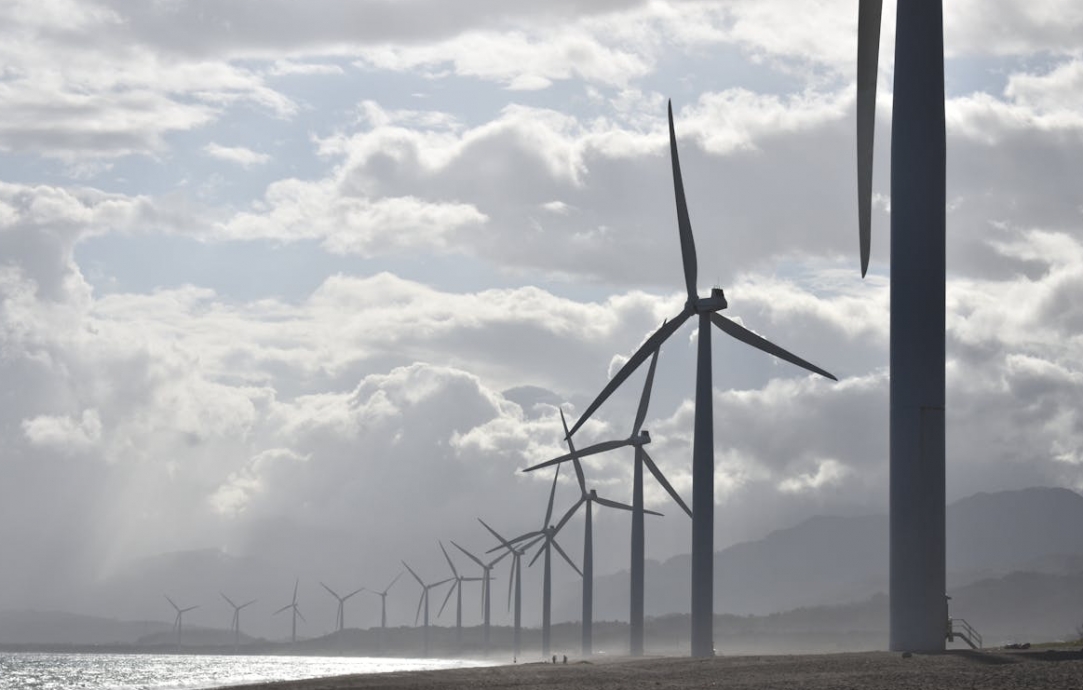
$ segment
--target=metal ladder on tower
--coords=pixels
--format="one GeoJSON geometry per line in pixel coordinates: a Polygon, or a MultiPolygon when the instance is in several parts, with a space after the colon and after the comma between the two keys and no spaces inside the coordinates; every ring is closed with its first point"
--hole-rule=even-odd
{"type": "Polygon", "coordinates": [[[968,644],[971,648],[976,650],[982,648],[982,637],[965,619],[957,618],[948,618],[948,628],[946,636],[949,642],[953,642],[957,636],[968,644]]]}

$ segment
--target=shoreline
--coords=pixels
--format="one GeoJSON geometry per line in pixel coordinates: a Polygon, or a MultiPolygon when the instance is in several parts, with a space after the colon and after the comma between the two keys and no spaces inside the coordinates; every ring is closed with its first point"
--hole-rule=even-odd
{"type": "Polygon", "coordinates": [[[613,657],[587,660],[569,659],[568,664],[537,662],[434,671],[394,672],[229,686],[229,690],[468,690],[476,688],[541,690],[598,688],[632,690],[681,690],[714,686],[742,690],[801,687],[816,690],[852,688],[887,688],[891,690],[923,690],[978,687],[984,690],[1012,690],[1083,687],[1083,651],[1076,647],[1029,650],[948,651],[943,653],[906,655],[892,652],[858,652],[829,654],[724,656],[707,659],[683,657],[613,657]]]}

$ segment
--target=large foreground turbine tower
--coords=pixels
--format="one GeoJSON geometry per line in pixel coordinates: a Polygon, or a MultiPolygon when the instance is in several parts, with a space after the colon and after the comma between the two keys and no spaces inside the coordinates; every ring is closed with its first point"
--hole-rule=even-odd
{"type": "MultiPolygon", "coordinates": [[[[944,649],[947,623],[946,590],[945,393],[946,171],[944,83],[943,15],[942,0],[897,0],[890,176],[890,410],[889,414],[890,516],[890,649],[900,651],[936,651],[944,649]]],[[[882,0],[860,0],[858,27],[858,156],[859,232],[862,276],[870,259],[871,191],[877,72],[882,0]]]]}

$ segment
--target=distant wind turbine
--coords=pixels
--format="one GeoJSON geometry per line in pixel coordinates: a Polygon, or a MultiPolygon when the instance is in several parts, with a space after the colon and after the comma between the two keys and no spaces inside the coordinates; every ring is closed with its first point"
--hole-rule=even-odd
{"type": "Polygon", "coordinates": [[[559,475],[560,466],[558,465],[555,471],[544,521],[541,529],[517,537],[511,541],[514,543],[538,537],[542,544],[532,560],[527,565],[532,566],[544,554],[543,581],[542,639],[542,653],[545,658],[550,654],[551,612],[551,552],[554,547],[572,569],[582,577],[583,573],[574,563],[556,541],[556,535],[566,522],[556,526],[551,523],[556,488],[559,475]]]}
{"type": "Polygon", "coordinates": [[[297,640],[296,631],[296,624],[298,616],[303,621],[307,622],[303,615],[299,611],[297,600],[299,579],[296,580],[291,603],[275,611],[273,615],[276,615],[290,609],[292,612],[291,635],[291,642],[295,644],[297,640]]]}
{"type": "Polygon", "coordinates": [[[321,586],[337,600],[336,627],[336,632],[341,632],[344,628],[344,605],[347,600],[364,590],[363,586],[342,597],[325,584],[321,582],[321,586]]]}
{"type": "Polygon", "coordinates": [[[365,590],[381,598],[381,629],[385,629],[387,621],[386,612],[386,597],[389,591],[401,576],[404,572],[400,571],[382,591],[365,590]]]}
{"type": "Polygon", "coordinates": [[[424,611],[423,646],[423,654],[427,657],[430,652],[429,623],[429,596],[430,590],[453,580],[455,578],[449,578],[435,582],[427,585],[406,562],[402,561],[403,566],[407,569],[417,582],[422,589],[418,604],[418,609],[415,615],[415,627],[417,623],[423,606],[424,611]]]}
{"type": "Polygon", "coordinates": [[[249,601],[239,606],[223,593],[219,593],[233,609],[233,614],[231,624],[231,628],[234,638],[234,650],[236,651],[239,645],[240,625],[239,621],[240,611],[254,603],[256,600],[249,601]]]}
{"type": "Polygon", "coordinates": [[[180,648],[182,640],[182,624],[183,614],[200,607],[197,605],[184,608],[179,607],[172,599],[164,595],[167,600],[174,609],[176,613],[173,628],[176,632],[177,640],[177,647],[180,648]]]}
{"type": "Polygon", "coordinates": [[[692,572],[691,595],[691,654],[696,657],[709,657],[714,654],[713,642],[714,474],[713,383],[711,364],[711,324],[730,336],[774,356],[836,381],[833,375],[777,346],[719,313],[728,306],[722,288],[713,288],[709,297],[699,297],[697,291],[697,259],[680,169],[671,102],[668,109],[671,160],[684,274],[688,298],[682,311],[648,338],[603,389],[571,429],[572,435],[641,363],[693,315],[698,316],[698,343],[692,472],[693,476],[692,572]]]}
{"type": "Polygon", "coordinates": [[[387,617],[386,614],[386,598],[389,591],[401,576],[404,571],[400,571],[382,591],[368,590],[364,590],[381,598],[381,618],[379,644],[382,653],[385,642],[387,617]]]}
{"type": "MultiPolygon", "coordinates": [[[[572,460],[585,497],[586,491],[579,459],[587,456],[628,446],[634,446],[633,477],[633,495],[632,506],[598,500],[600,504],[632,511],[630,579],[630,655],[642,656],[644,647],[645,571],[645,540],[644,515],[649,512],[644,509],[643,477],[644,465],[681,508],[691,517],[691,511],[648,454],[644,446],[650,443],[650,433],[642,428],[648,409],[659,349],[654,349],[631,434],[627,439],[602,442],[576,451],[561,410],[561,417],[570,453],[526,469],[530,471],[572,460]]],[[[592,595],[588,597],[588,578],[584,577],[584,621],[588,613],[587,607],[592,595]]],[[[586,515],[589,529],[591,515],[589,502],[586,515]]],[[[584,572],[593,568],[584,562],[584,572]]],[[[589,644],[584,632],[584,648],[589,644]]],[[[588,533],[585,544],[592,544],[588,533]]]]}
{"type": "Polygon", "coordinates": [[[476,563],[483,571],[482,582],[483,582],[482,605],[483,627],[483,645],[485,653],[489,654],[490,644],[491,580],[491,571],[493,567],[507,556],[512,551],[506,551],[492,560],[486,563],[452,540],[451,543],[465,555],[476,563]]]}
{"type": "Polygon", "coordinates": [[[521,653],[521,558],[533,545],[542,539],[540,535],[518,546],[507,540],[479,517],[478,520],[501,544],[488,550],[487,554],[500,549],[505,549],[505,553],[513,554],[509,573],[508,608],[512,608],[512,595],[514,586],[513,641],[513,652],[516,659],[521,653]]]}
{"type": "Polygon", "coordinates": [[[453,574],[453,583],[448,592],[437,614],[438,618],[441,615],[449,600],[453,593],[457,593],[456,614],[456,643],[457,647],[461,647],[462,616],[462,586],[463,582],[469,582],[482,581],[482,578],[476,577],[463,577],[456,569],[454,564],[442,543],[438,542],[441,550],[453,574]]]}

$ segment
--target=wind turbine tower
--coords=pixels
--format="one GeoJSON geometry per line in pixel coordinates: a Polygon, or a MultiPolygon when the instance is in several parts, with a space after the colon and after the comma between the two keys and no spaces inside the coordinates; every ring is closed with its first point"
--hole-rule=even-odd
{"type": "Polygon", "coordinates": [[[457,593],[456,616],[456,644],[457,648],[461,648],[462,615],[462,586],[463,582],[482,581],[482,578],[474,577],[465,577],[459,574],[442,543],[438,542],[441,550],[453,574],[453,583],[446,596],[437,615],[439,618],[453,593],[457,593]]]}
{"type": "Polygon", "coordinates": [[[343,597],[339,595],[325,584],[321,582],[321,586],[337,600],[336,627],[336,632],[341,632],[344,628],[344,605],[347,600],[364,590],[363,587],[353,591],[343,597]]]}
{"type": "Polygon", "coordinates": [[[299,578],[295,582],[291,603],[275,611],[274,616],[287,610],[291,610],[291,643],[296,643],[297,639],[296,633],[297,621],[298,616],[303,621],[307,622],[302,614],[300,613],[297,601],[299,578]]]}
{"type": "Polygon", "coordinates": [[[404,572],[400,571],[382,591],[366,590],[375,595],[379,596],[381,599],[381,630],[386,629],[386,623],[387,619],[386,614],[386,597],[389,591],[401,576],[404,572]]]}
{"type": "Polygon", "coordinates": [[[173,628],[176,632],[177,642],[177,648],[181,648],[182,638],[182,623],[184,614],[199,607],[198,605],[183,608],[179,607],[172,599],[167,596],[164,596],[174,609],[176,613],[174,621],[173,628]]]}
{"type": "MultiPolygon", "coordinates": [[[[946,162],[943,21],[942,0],[897,0],[890,173],[890,374],[889,451],[890,573],[889,577],[890,649],[898,651],[943,651],[947,619],[946,585],[945,394],[946,162]]],[[[882,0],[859,0],[857,113],[859,230],[862,277],[867,271],[871,240],[872,167],[882,0]]]]}
{"type": "Polygon", "coordinates": [[[490,650],[490,640],[491,584],[491,571],[493,567],[507,556],[511,551],[506,551],[487,563],[477,557],[452,540],[451,542],[456,548],[482,568],[483,574],[481,579],[483,583],[482,604],[483,628],[483,647],[486,655],[490,650]]]}
{"type": "Polygon", "coordinates": [[[399,574],[395,575],[391,582],[381,591],[377,591],[374,589],[365,589],[369,594],[373,594],[380,598],[380,651],[383,652],[383,647],[388,631],[388,593],[395,584],[403,576],[403,572],[399,570],[399,574]]]}
{"type": "Polygon", "coordinates": [[[688,298],[682,311],[648,338],[603,389],[571,429],[572,435],[632,372],[688,319],[697,315],[698,328],[695,412],[692,468],[693,482],[691,615],[691,654],[696,657],[713,657],[714,468],[713,385],[711,346],[712,324],[730,336],[760,350],[836,381],[833,375],[777,346],[719,313],[729,306],[721,288],[713,288],[709,297],[699,297],[697,290],[697,259],[679,163],[671,103],[668,110],[671,161],[684,275],[688,298]]]}
{"type": "Polygon", "coordinates": [[[422,590],[419,600],[417,613],[415,615],[415,626],[424,607],[423,650],[424,656],[428,657],[430,653],[429,620],[429,595],[431,590],[437,587],[453,580],[455,578],[449,578],[435,582],[427,585],[410,567],[404,560],[403,565],[417,581],[422,590]]]}
{"type": "Polygon", "coordinates": [[[482,520],[477,519],[501,544],[488,550],[487,554],[500,549],[505,549],[505,553],[511,553],[512,559],[509,573],[508,608],[512,607],[512,598],[514,590],[513,634],[513,649],[514,657],[518,658],[521,654],[521,559],[525,552],[543,537],[538,536],[519,547],[507,540],[482,520]]]}
{"type": "Polygon", "coordinates": [[[239,645],[240,625],[239,623],[240,611],[254,603],[256,600],[249,601],[239,606],[223,593],[220,592],[221,596],[233,609],[233,613],[231,623],[231,628],[234,638],[234,651],[236,651],[239,645]]]}

